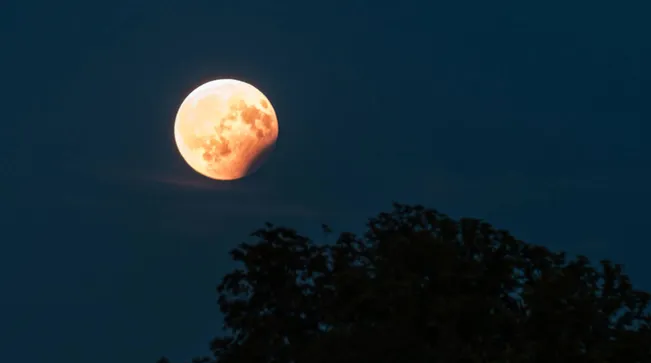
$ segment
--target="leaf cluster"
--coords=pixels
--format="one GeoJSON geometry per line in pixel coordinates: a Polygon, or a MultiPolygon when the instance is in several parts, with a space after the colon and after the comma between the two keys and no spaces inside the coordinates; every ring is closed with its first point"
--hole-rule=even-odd
{"type": "Polygon", "coordinates": [[[554,253],[543,247],[525,243],[483,221],[467,218],[456,221],[432,209],[394,204],[394,210],[368,220],[366,233],[361,236],[343,232],[332,245],[319,245],[294,230],[269,224],[253,233],[256,242],[241,244],[230,253],[243,266],[225,276],[217,289],[227,335],[213,340],[210,348],[219,363],[263,363],[469,362],[565,362],[616,363],[651,362],[651,319],[648,313],[650,294],[634,289],[622,266],[605,260],[595,267],[583,255],[569,260],[564,253],[554,253]]]}

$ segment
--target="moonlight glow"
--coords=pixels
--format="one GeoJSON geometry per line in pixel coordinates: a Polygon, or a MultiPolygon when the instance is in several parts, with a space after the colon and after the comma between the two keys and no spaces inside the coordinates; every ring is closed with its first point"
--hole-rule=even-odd
{"type": "Polygon", "coordinates": [[[230,79],[223,79],[205,83],[190,93],[181,104],[176,116],[174,128],[175,140],[182,157],[196,171],[210,178],[221,180],[239,179],[251,173],[260,166],[266,156],[273,148],[278,136],[278,124],[275,112],[270,102],[264,94],[253,86],[244,82],[230,79]]]}

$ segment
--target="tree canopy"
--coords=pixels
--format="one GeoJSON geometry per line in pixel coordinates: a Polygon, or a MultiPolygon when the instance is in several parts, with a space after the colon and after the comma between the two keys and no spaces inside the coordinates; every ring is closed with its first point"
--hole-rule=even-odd
{"type": "Polygon", "coordinates": [[[214,339],[210,345],[214,358],[200,358],[195,361],[227,363],[328,363],[513,362],[567,362],[616,363],[651,362],[651,318],[648,312],[650,294],[634,289],[622,266],[605,260],[594,267],[584,255],[570,259],[563,253],[554,253],[543,247],[525,243],[483,221],[469,218],[454,220],[434,210],[422,207],[394,204],[394,209],[369,220],[365,235],[342,233],[333,244],[318,244],[293,230],[269,224],[253,233],[256,242],[241,244],[230,253],[241,267],[226,275],[218,287],[218,301],[228,335],[214,339]]]}

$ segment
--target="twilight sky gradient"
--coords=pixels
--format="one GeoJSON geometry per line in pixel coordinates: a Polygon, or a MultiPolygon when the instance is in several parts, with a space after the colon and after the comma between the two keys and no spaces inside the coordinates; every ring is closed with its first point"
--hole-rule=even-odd
{"type": "Polygon", "coordinates": [[[7,0],[0,5],[0,104],[2,108],[0,178],[0,362],[152,363],[162,354],[178,361],[206,352],[207,342],[221,327],[214,287],[233,266],[226,253],[266,220],[294,227],[319,239],[319,224],[328,222],[336,230],[359,230],[366,218],[390,207],[390,202],[421,203],[451,215],[481,217],[529,242],[623,263],[637,285],[650,291],[648,218],[651,178],[651,82],[650,3],[642,1],[449,2],[401,1],[235,1],[197,0],[29,1],[7,0]],[[233,183],[215,183],[191,170],[180,157],[173,141],[173,119],[180,102],[195,86],[215,78],[237,78],[259,87],[272,101],[280,122],[280,136],[273,157],[252,177],[233,183]]]}

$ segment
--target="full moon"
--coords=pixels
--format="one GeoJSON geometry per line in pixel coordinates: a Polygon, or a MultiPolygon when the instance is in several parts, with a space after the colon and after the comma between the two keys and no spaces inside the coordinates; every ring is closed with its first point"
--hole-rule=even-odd
{"type": "Polygon", "coordinates": [[[277,118],[272,104],[264,94],[252,85],[241,81],[230,79],[221,79],[208,82],[193,90],[183,101],[176,115],[174,127],[175,140],[180,153],[189,166],[202,175],[216,180],[235,180],[250,174],[259,168],[275,145],[279,131],[277,118]]]}

